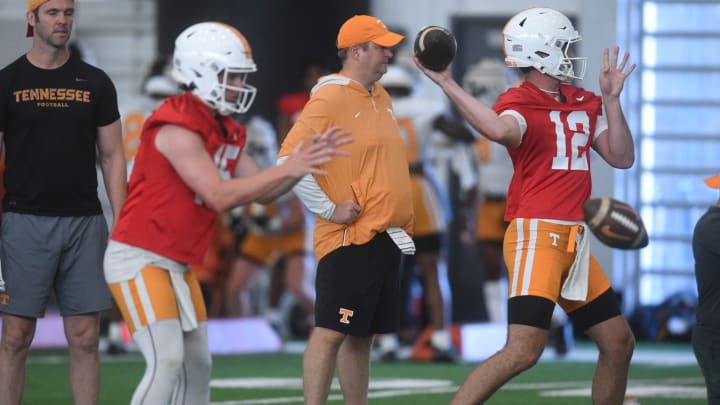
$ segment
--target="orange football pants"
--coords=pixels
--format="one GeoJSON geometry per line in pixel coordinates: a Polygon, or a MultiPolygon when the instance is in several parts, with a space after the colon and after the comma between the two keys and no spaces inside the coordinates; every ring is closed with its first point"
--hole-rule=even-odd
{"type": "MultiPolygon", "coordinates": [[[[159,320],[174,319],[179,319],[178,305],[168,271],[159,267],[145,266],[134,279],[115,283],[109,283],[109,287],[113,297],[131,334],[159,320]]],[[[196,317],[198,322],[207,321],[207,314],[199,283],[194,273],[188,270],[184,274],[184,279],[190,290],[190,294],[196,317]]]]}
{"type": "Polygon", "coordinates": [[[446,227],[445,220],[443,216],[443,208],[437,193],[428,179],[422,175],[412,175],[410,184],[413,201],[413,209],[415,216],[415,226],[413,236],[415,237],[433,235],[443,232],[446,227]]]}
{"type": "Polygon", "coordinates": [[[588,283],[588,293],[586,301],[570,301],[560,297],[560,290],[576,257],[574,232],[588,232],[584,225],[563,225],[535,219],[515,219],[510,223],[504,239],[504,256],[508,272],[508,297],[527,296],[539,296],[558,303],[567,313],[571,312],[589,303],[610,288],[610,283],[594,256],[590,255],[588,283]]]}
{"type": "Polygon", "coordinates": [[[502,241],[507,228],[507,224],[504,219],[506,207],[506,199],[500,200],[483,200],[479,205],[476,217],[476,239],[480,241],[502,241]]]}
{"type": "Polygon", "coordinates": [[[305,249],[306,232],[304,228],[285,235],[261,235],[250,231],[242,241],[238,249],[238,253],[254,261],[259,264],[269,266],[282,256],[286,257],[290,255],[304,253],[305,249]]]}

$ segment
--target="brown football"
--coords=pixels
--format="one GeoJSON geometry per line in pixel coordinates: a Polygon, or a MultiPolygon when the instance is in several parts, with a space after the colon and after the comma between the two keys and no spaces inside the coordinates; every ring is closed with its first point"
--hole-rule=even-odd
{"type": "Polygon", "coordinates": [[[431,70],[438,71],[442,71],[451,63],[455,56],[457,49],[457,44],[454,35],[447,29],[443,27],[430,25],[421,29],[416,36],[414,44],[414,51],[420,63],[425,67],[431,70]]]}
{"type": "Polygon", "coordinates": [[[586,223],[595,236],[603,243],[611,247],[621,249],[641,249],[648,245],[648,238],[647,231],[639,214],[632,207],[625,203],[611,198],[601,198],[591,199],[585,202],[583,208],[586,223]]]}

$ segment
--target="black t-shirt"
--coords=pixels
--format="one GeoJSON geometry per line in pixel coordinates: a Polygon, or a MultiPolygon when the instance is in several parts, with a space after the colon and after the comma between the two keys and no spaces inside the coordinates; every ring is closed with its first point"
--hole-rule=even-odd
{"type": "Polygon", "coordinates": [[[697,320],[698,324],[720,329],[720,207],[713,205],[698,221],[694,230],[692,245],[695,262],[695,273],[699,295],[699,300],[697,314],[697,320]]]}
{"type": "Polygon", "coordinates": [[[4,145],[6,149],[6,168],[4,176],[6,192],[3,202],[3,211],[50,216],[85,216],[102,214],[101,206],[97,194],[97,180],[95,166],[98,128],[110,124],[119,119],[116,90],[110,78],[101,70],[88,64],[73,55],[62,67],[55,69],[41,69],[31,64],[24,55],[0,71],[0,129],[4,134],[4,145]]]}

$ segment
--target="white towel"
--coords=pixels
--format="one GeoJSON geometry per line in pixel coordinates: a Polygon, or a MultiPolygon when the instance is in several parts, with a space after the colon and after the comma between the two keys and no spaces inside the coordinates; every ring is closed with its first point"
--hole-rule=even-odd
{"type": "Polygon", "coordinates": [[[169,273],[174,292],[176,297],[181,326],[183,331],[186,332],[192,331],[198,327],[198,323],[191,297],[190,290],[184,278],[184,272],[172,271],[172,269],[169,273]]]}
{"type": "MultiPolygon", "coordinates": [[[[589,268],[590,250],[589,248],[588,237],[582,226],[577,226],[573,232],[575,235],[575,244],[574,248],[576,252],[576,256],[565,281],[562,286],[561,295],[565,299],[573,301],[583,301],[587,300],[589,268]]],[[[573,243],[571,235],[570,242],[573,243]]],[[[569,250],[572,247],[568,246],[569,250]]]]}
{"type": "Polygon", "coordinates": [[[0,263],[0,292],[4,292],[5,290],[5,283],[2,274],[2,268],[0,263]]]}
{"type": "Polygon", "coordinates": [[[414,255],[416,250],[414,243],[412,239],[402,228],[396,227],[392,227],[387,229],[388,234],[404,255],[414,255]]]}
{"type": "Polygon", "coordinates": [[[190,289],[184,279],[185,271],[191,271],[187,265],[177,262],[144,249],[111,240],[107,246],[104,262],[105,279],[109,283],[116,283],[135,279],[143,268],[147,266],[152,266],[164,269],[168,272],[178,305],[179,317],[183,331],[190,331],[198,327],[197,317],[192,302],[190,289]]]}

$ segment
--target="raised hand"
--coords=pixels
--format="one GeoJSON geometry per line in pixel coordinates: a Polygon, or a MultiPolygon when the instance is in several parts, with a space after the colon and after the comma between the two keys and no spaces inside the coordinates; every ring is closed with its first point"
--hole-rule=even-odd
{"type": "Polygon", "coordinates": [[[626,71],[625,69],[628,61],[629,55],[626,51],[618,66],[619,46],[614,46],[613,51],[612,59],[609,55],[609,49],[605,47],[603,54],[603,66],[600,72],[599,79],[599,84],[603,97],[618,97],[622,91],[625,79],[635,70],[637,64],[632,64],[626,71]]]}
{"type": "Polygon", "coordinates": [[[412,56],[418,68],[429,78],[434,82],[439,85],[445,81],[452,80],[452,75],[451,68],[452,64],[449,64],[444,70],[440,71],[435,71],[427,68],[422,65],[415,55],[412,56]]]}
{"type": "Polygon", "coordinates": [[[349,156],[349,153],[339,150],[339,147],[354,141],[349,136],[350,132],[338,127],[331,127],[321,134],[314,135],[311,139],[311,144],[324,144],[333,149],[335,155],[344,156],[349,156]]]}
{"type": "Polygon", "coordinates": [[[347,152],[341,151],[337,148],[353,141],[347,136],[351,133],[338,127],[334,127],[327,130],[323,133],[314,135],[311,139],[308,146],[304,147],[305,143],[301,142],[295,147],[285,162],[286,167],[290,176],[295,178],[299,178],[309,174],[314,174],[325,175],[327,172],[316,167],[330,161],[333,156],[348,156],[347,152]]]}

